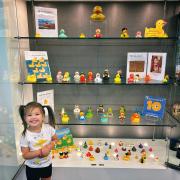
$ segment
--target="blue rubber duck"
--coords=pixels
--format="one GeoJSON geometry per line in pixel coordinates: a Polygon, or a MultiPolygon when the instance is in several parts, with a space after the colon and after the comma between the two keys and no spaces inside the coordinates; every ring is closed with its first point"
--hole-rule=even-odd
{"type": "Polygon", "coordinates": [[[65,34],[65,30],[63,29],[62,28],[59,32],[59,38],[66,38],[69,37],[65,34]]]}

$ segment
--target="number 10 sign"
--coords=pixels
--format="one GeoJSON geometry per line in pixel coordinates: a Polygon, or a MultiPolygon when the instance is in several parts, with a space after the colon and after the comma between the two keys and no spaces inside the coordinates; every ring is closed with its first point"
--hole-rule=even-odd
{"type": "Polygon", "coordinates": [[[164,114],[165,110],[166,100],[165,98],[155,97],[150,96],[146,96],[144,101],[143,114],[143,115],[147,116],[151,116],[156,117],[162,119],[163,119],[164,114]]]}

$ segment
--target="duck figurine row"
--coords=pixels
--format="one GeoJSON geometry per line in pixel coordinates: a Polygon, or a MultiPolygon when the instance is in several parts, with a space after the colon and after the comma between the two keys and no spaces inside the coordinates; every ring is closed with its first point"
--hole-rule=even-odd
{"type": "MultiPolygon", "coordinates": [[[[150,28],[152,27],[148,28],[147,27],[145,28],[144,37],[147,38],[152,37],[167,38],[168,36],[166,32],[165,34],[164,28],[163,30],[164,26],[168,23],[165,20],[161,19],[160,19],[156,21],[155,26],[156,27],[150,28]]],[[[130,37],[128,32],[128,28],[127,27],[123,27],[121,30],[120,36],[118,37],[123,38],[128,38],[130,37]]],[[[92,36],[95,38],[101,38],[103,37],[102,30],[98,27],[96,27],[95,32],[96,33],[92,36]]],[[[68,38],[68,36],[65,31],[64,29],[61,29],[60,28],[58,37],[61,38],[68,38]]],[[[142,38],[142,36],[143,38],[142,33],[139,29],[134,36],[131,37],[142,38]]],[[[86,37],[85,33],[81,32],[79,36],[81,38],[86,38],[86,37]]],[[[89,37],[93,37],[91,36],[86,36],[89,37]]],[[[37,38],[37,35],[36,36],[37,38]]],[[[39,38],[39,35],[38,36],[39,38]]]]}
{"type": "MultiPolygon", "coordinates": [[[[109,70],[107,69],[105,69],[102,75],[102,78],[100,73],[96,73],[95,78],[93,72],[91,71],[88,72],[87,77],[84,72],[79,73],[77,70],[74,74],[74,76],[73,78],[75,83],[100,83],[105,82],[103,83],[109,82],[110,76],[109,70]]],[[[71,81],[70,73],[66,71],[64,74],[60,70],[57,72],[56,79],[58,83],[63,83],[67,82],[67,83],[71,81]]],[[[122,73],[122,71],[120,70],[118,70],[114,78],[114,83],[118,83],[117,84],[121,83],[122,73]]]]}

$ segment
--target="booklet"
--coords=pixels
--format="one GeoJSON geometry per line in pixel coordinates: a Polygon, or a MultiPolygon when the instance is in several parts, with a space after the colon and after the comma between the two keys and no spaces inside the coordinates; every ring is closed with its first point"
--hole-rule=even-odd
{"type": "Polygon", "coordinates": [[[39,82],[48,81],[52,81],[52,78],[50,69],[48,60],[47,51],[24,51],[25,56],[25,60],[27,71],[27,81],[32,82],[39,82]]]}

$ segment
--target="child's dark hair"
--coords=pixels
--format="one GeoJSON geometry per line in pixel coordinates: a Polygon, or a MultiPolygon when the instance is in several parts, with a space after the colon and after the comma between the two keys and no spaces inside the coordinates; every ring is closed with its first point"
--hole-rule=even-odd
{"type": "Polygon", "coordinates": [[[19,113],[23,122],[24,129],[22,133],[22,135],[25,135],[26,131],[28,126],[25,120],[26,113],[30,110],[31,110],[35,108],[39,108],[44,116],[45,116],[45,112],[44,108],[46,108],[48,111],[49,120],[49,124],[54,127],[55,125],[55,119],[53,111],[51,107],[49,106],[43,106],[39,103],[35,102],[32,102],[28,103],[28,104],[24,106],[25,105],[21,105],[19,108],[19,113]]]}

